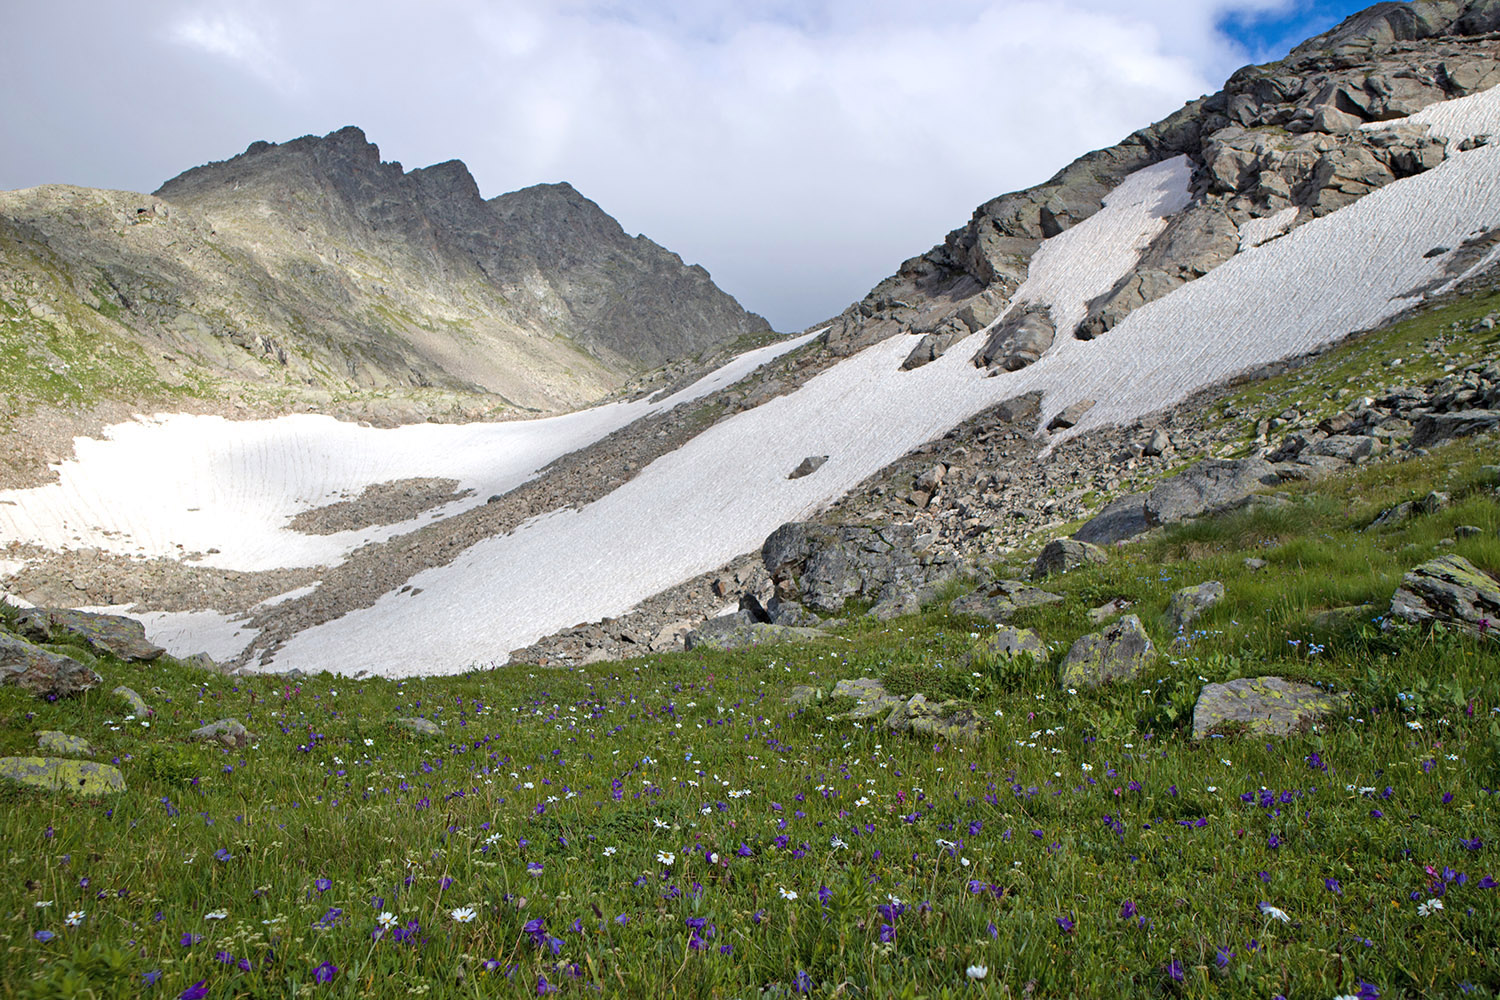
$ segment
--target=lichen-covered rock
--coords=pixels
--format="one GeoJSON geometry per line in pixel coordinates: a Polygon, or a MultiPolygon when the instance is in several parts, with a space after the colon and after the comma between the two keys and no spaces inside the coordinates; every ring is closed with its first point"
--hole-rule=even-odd
{"type": "Polygon", "coordinates": [[[394,720],[396,725],[415,733],[426,736],[440,736],[442,732],[440,726],[428,719],[420,717],[399,717],[394,720]]]}
{"type": "Polygon", "coordinates": [[[859,720],[881,717],[904,700],[890,693],[877,679],[864,677],[852,680],[839,680],[832,691],[833,697],[846,697],[855,699],[858,704],[843,717],[848,719],[859,720]]]}
{"type": "Polygon", "coordinates": [[[1030,655],[1037,664],[1045,663],[1048,658],[1048,651],[1045,644],[1037,634],[1030,630],[1011,627],[1002,627],[983,639],[979,649],[979,654],[992,659],[1012,659],[1024,655],[1030,655]]]}
{"type": "Polygon", "coordinates": [[[796,685],[785,698],[787,704],[794,707],[805,707],[815,702],[823,700],[823,690],[807,685],[796,685]]]}
{"type": "Polygon", "coordinates": [[[189,733],[190,738],[205,741],[216,741],[228,747],[241,748],[259,739],[257,735],[249,731],[236,718],[227,718],[211,723],[189,733]]]}
{"type": "Polygon", "coordinates": [[[1065,573],[1077,568],[1092,564],[1101,564],[1107,560],[1107,553],[1100,546],[1070,538],[1060,538],[1049,542],[1038,556],[1031,570],[1031,579],[1041,580],[1055,573],[1065,573]]]}
{"type": "Polygon", "coordinates": [[[1500,582],[1480,570],[1465,558],[1451,554],[1426,562],[1407,573],[1392,599],[1390,609],[1394,617],[1415,624],[1442,622],[1475,632],[1500,629],[1500,582]]]}
{"type": "Polygon", "coordinates": [[[826,633],[814,628],[797,627],[746,621],[738,615],[727,615],[719,618],[710,619],[685,635],[685,645],[688,650],[703,649],[733,650],[789,642],[799,642],[825,637],[826,633]]]}
{"type": "Polygon", "coordinates": [[[1071,647],[1060,671],[1059,680],[1062,687],[1092,687],[1137,676],[1150,664],[1155,655],[1154,647],[1138,616],[1127,615],[1100,632],[1082,636],[1071,647]]]}
{"type": "Polygon", "coordinates": [[[1229,724],[1243,725],[1260,736],[1281,736],[1306,730],[1320,717],[1340,710],[1348,698],[1306,684],[1290,682],[1274,675],[1209,684],[1202,689],[1194,710],[1193,736],[1200,739],[1229,724]]]}
{"type": "Polygon", "coordinates": [[[894,618],[917,614],[921,611],[922,599],[920,594],[914,589],[903,587],[890,589],[869,611],[870,616],[882,621],[888,621],[894,618]]]}
{"type": "Polygon", "coordinates": [[[995,623],[1003,623],[1019,609],[1061,602],[1063,597],[1040,589],[1018,580],[1004,580],[955,599],[948,604],[951,614],[973,616],[995,623]]]}
{"type": "Polygon", "coordinates": [[[769,535],[762,547],[762,562],[780,597],[799,602],[817,612],[837,612],[851,597],[881,600],[904,591],[916,591],[952,574],[953,570],[930,552],[931,537],[920,535],[912,525],[824,525],[807,522],[789,522],[769,535]]]}
{"type": "Polygon", "coordinates": [[[45,730],[35,732],[39,749],[51,754],[74,756],[93,756],[95,751],[86,739],[53,730],[45,730]]]}
{"type": "Polygon", "coordinates": [[[154,713],[138,693],[126,686],[121,685],[113,689],[112,693],[124,701],[129,707],[132,713],[139,718],[145,718],[154,713]]]}
{"type": "Polygon", "coordinates": [[[52,653],[16,637],[0,634],[0,683],[19,686],[42,698],[56,698],[82,693],[102,682],[102,677],[91,668],[72,658],[52,653]]]}
{"type": "Polygon", "coordinates": [[[129,617],[59,608],[31,608],[20,612],[17,622],[20,633],[35,642],[47,642],[55,631],[84,639],[95,653],[108,653],[124,660],[148,662],[160,657],[166,650],[147,641],[143,624],[129,617]]]}
{"type": "Polygon", "coordinates": [[[1169,626],[1174,633],[1182,632],[1206,611],[1221,601],[1225,593],[1224,585],[1217,581],[1208,581],[1198,585],[1179,589],[1171,597],[1166,615],[1169,626]]]}
{"type": "Polygon", "coordinates": [[[954,701],[939,703],[929,702],[921,692],[904,701],[898,701],[887,718],[886,727],[893,732],[907,732],[927,738],[975,743],[983,731],[983,719],[970,707],[954,701]]]}
{"type": "Polygon", "coordinates": [[[0,758],[0,777],[16,783],[50,791],[67,792],[77,795],[90,796],[121,793],[127,790],[121,771],[111,765],[69,759],[34,756],[0,758]]]}

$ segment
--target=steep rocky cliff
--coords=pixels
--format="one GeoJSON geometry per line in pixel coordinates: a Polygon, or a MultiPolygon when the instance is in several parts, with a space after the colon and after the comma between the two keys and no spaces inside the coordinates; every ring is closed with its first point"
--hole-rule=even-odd
{"type": "Polygon", "coordinates": [[[1398,178],[1419,174],[1443,162],[1448,150],[1419,126],[1366,130],[1364,124],[1403,118],[1437,102],[1470,95],[1500,84],[1500,7],[1496,0],[1422,0],[1375,5],[1301,45],[1279,63],[1242,68],[1217,93],[1197,100],[1112,147],[1087,154],[1038,187],[996,198],[978,207],[969,222],[925,254],[914,258],[834,320],[827,341],[831,353],[841,357],[897,334],[917,335],[908,366],[926,364],[975,330],[990,326],[990,335],[974,359],[978,365],[1013,371],[1034,362],[1057,338],[1102,336],[1133,310],[1218,267],[1237,253],[1347,205],[1398,178]],[[1185,154],[1192,168],[1192,198],[1112,289],[1091,301],[1081,322],[1061,330],[1045,306],[1014,298],[1042,241],[1063,232],[1099,212],[1105,196],[1133,172],[1185,154]]]}

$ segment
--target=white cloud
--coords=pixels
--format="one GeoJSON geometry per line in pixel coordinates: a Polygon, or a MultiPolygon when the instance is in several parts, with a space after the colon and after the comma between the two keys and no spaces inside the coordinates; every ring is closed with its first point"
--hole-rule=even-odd
{"type": "Polygon", "coordinates": [[[281,93],[296,92],[297,76],[273,50],[261,31],[251,23],[244,12],[225,8],[212,11],[198,11],[186,13],[169,26],[168,37],[175,43],[211,56],[222,57],[281,93]]]}
{"type": "MultiPolygon", "coordinates": [[[[542,181],[569,180],[623,223],[710,269],[720,285],[783,328],[800,327],[837,312],[908,257],[923,252],[991,197],[1044,180],[1079,154],[1115,142],[1217,86],[1246,56],[1215,29],[1226,11],[1287,12],[1300,0],[947,0],[941,5],[888,0],[435,0],[418,5],[401,0],[201,0],[186,11],[173,0],[141,0],[169,41],[148,71],[126,47],[106,43],[112,15],[104,0],[57,0],[61,14],[35,13],[37,43],[67,37],[60,20],[100,33],[100,58],[80,66],[78,87],[38,89],[35,122],[99,130],[98,88],[157,108],[160,124],[122,134],[97,156],[92,184],[151,188],[180,169],[235,153],[254,139],[283,140],[354,124],[408,168],[456,157],[465,160],[488,196],[542,181]],[[97,9],[93,19],[66,7],[97,9]]],[[[5,147],[29,157],[61,140],[0,130],[5,147]]]]}

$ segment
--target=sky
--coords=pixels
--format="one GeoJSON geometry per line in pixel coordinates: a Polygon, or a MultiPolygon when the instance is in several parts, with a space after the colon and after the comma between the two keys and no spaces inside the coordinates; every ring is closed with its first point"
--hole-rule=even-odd
{"type": "Polygon", "coordinates": [[[799,330],[840,312],[910,257],[926,252],[989,198],[1041,182],[1088,150],[1108,146],[1219,86],[1241,64],[1268,61],[1368,4],[1369,0],[476,0],[131,0],[3,0],[0,23],[8,51],[0,81],[0,191],[52,182],[147,192],[191,166],[236,155],[255,140],[282,141],[358,124],[386,158],[410,169],[456,158],[466,162],[486,197],[542,182],[569,181],[623,224],[708,269],[720,286],[783,331],[799,330]]]}

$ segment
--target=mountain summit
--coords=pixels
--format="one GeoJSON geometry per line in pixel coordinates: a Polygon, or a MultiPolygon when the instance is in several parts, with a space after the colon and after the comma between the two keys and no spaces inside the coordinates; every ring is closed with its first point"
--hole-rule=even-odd
{"type": "Polygon", "coordinates": [[[639,373],[767,329],[767,324],[714,285],[708,274],[643,236],[629,237],[610,215],[567,184],[540,185],[485,201],[465,164],[455,160],[408,172],[381,154],[357,127],[282,143],[256,142],[237,157],[188,170],[149,195],[54,185],[0,194],[0,294],[15,346],[0,393],[0,415],[15,419],[33,412],[75,412],[108,400],[202,410],[230,406],[264,414],[311,408],[388,423],[427,418],[470,418],[565,410],[597,400],[639,373]]]}

